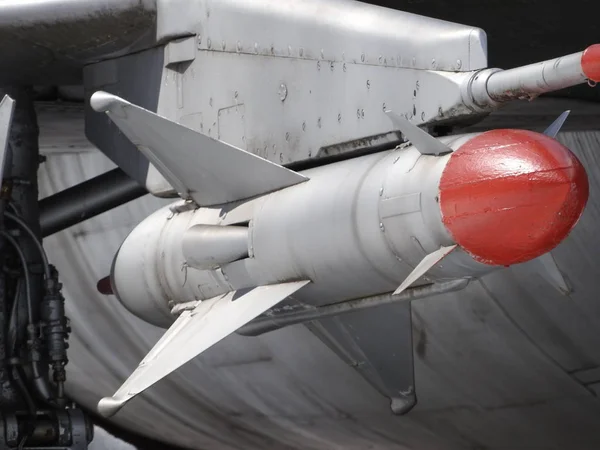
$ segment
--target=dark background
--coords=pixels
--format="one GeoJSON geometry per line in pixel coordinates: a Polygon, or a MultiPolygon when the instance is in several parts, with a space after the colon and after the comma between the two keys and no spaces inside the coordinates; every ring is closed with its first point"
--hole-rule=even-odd
{"type": "MultiPolygon", "coordinates": [[[[488,39],[488,55],[489,67],[510,68],[577,52],[583,50],[588,46],[600,42],[600,0],[403,0],[376,0],[365,2],[426,16],[481,28],[486,32],[488,39]]],[[[592,89],[585,85],[563,90],[552,95],[600,101],[600,87],[592,89]]]]}

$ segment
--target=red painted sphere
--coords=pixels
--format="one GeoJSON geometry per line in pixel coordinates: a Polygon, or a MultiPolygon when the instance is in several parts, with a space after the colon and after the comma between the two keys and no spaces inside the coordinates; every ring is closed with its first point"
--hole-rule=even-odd
{"type": "Polygon", "coordinates": [[[104,295],[114,295],[110,278],[110,276],[108,276],[101,279],[97,282],[97,288],[98,292],[104,295]]]}
{"type": "Polygon", "coordinates": [[[589,47],[584,51],[582,56],[581,63],[582,69],[585,75],[588,79],[596,82],[600,82],[600,44],[596,44],[589,47]]]}
{"type": "Polygon", "coordinates": [[[503,129],[485,132],[468,141],[451,155],[440,180],[440,205],[443,222],[455,241],[478,261],[492,265],[508,265],[528,261],[553,249],[566,237],[578,220],[587,202],[589,190],[587,175],[582,165],[572,152],[554,139],[532,131],[503,129]]]}

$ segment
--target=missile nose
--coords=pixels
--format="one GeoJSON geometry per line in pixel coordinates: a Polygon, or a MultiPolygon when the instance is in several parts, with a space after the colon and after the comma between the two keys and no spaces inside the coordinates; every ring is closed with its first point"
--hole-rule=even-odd
{"type": "Polygon", "coordinates": [[[545,135],[525,130],[492,130],[477,136],[467,142],[452,154],[442,174],[440,182],[440,206],[444,225],[458,244],[478,261],[492,265],[509,265],[531,260],[553,249],[567,236],[578,220],[587,202],[589,189],[587,175],[582,165],[573,153],[557,141],[545,135]]]}

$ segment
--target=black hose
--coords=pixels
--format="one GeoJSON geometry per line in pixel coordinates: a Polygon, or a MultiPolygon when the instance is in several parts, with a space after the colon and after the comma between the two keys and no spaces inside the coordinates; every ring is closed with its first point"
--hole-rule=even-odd
{"type": "Polygon", "coordinates": [[[50,386],[47,379],[43,375],[40,368],[40,361],[32,361],[31,363],[33,379],[33,384],[41,398],[52,407],[56,407],[55,402],[51,399],[53,398],[50,386]]]}
{"type": "Polygon", "coordinates": [[[20,216],[20,214],[16,206],[12,203],[8,203],[8,207],[12,210],[15,215],[20,216]]]}
{"type": "Polygon", "coordinates": [[[19,372],[19,368],[13,367],[12,373],[14,381],[15,381],[25,400],[29,413],[29,418],[26,431],[23,436],[18,446],[18,450],[23,449],[26,442],[29,437],[32,433],[35,427],[34,423],[36,416],[36,408],[33,400],[24,382],[22,377],[19,372]]]}
{"type": "Polygon", "coordinates": [[[51,274],[50,267],[47,255],[39,239],[33,231],[25,221],[16,215],[6,211],[5,216],[19,225],[31,238],[34,242],[40,254],[43,263],[46,280],[51,280],[51,274]]]}
{"type": "MultiPolygon", "coordinates": [[[[27,262],[24,254],[17,242],[12,236],[5,231],[0,231],[0,233],[14,248],[18,255],[22,263],[25,282],[28,316],[28,339],[35,339],[35,333],[33,319],[33,308],[30,284],[30,277],[27,262]]],[[[49,385],[40,368],[40,361],[33,359],[31,363],[33,378],[33,384],[42,399],[52,406],[56,406],[52,401],[52,396],[49,385]]],[[[34,240],[38,243],[37,239],[34,240]]]]}
{"type": "Polygon", "coordinates": [[[7,337],[8,344],[7,347],[8,351],[9,359],[13,356],[16,350],[19,339],[18,334],[18,300],[22,285],[22,278],[19,278],[16,285],[15,294],[16,292],[12,305],[9,319],[9,323],[7,337]]]}
{"type": "Polygon", "coordinates": [[[20,375],[18,367],[13,366],[12,374],[15,381],[18,387],[22,394],[27,406],[29,412],[35,419],[36,409],[35,404],[25,384],[21,375],[20,375]]]}

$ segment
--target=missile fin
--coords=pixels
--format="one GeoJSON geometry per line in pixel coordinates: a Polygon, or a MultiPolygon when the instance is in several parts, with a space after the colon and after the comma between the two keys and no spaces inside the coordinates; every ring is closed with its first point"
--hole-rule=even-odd
{"type": "Polygon", "coordinates": [[[552,138],[555,138],[565,122],[568,117],[570,113],[570,110],[568,110],[559,115],[559,116],[544,132],[543,134],[552,138]]]}
{"type": "Polygon", "coordinates": [[[425,256],[422,260],[406,278],[398,288],[394,291],[393,295],[397,295],[401,293],[421,277],[444,258],[446,256],[458,246],[456,244],[451,246],[443,247],[425,256]]]}
{"type": "Polygon", "coordinates": [[[101,399],[97,409],[102,416],[109,417],[115,414],[131,399],[244,325],[286,298],[310,282],[310,280],[299,281],[256,287],[244,293],[234,291],[206,300],[198,302],[194,308],[183,312],[142,361],[137,368],[113,396],[101,399]]]}
{"type": "Polygon", "coordinates": [[[8,144],[15,103],[13,99],[6,94],[0,103],[0,187],[2,184],[6,156],[8,149],[8,144]]]}
{"type": "Polygon", "coordinates": [[[428,155],[434,155],[438,156],[447,153],[452,152],[453,150],[434,137],[429,134],[425,131],[410,122],[398,114],[390,110],[386,110],[385,112],[392,122],[395,128],[402,132],[402,133],[421,154],[428,155]]]}
{"type": "Polygon", "coordinates": [[[188,128],[128,102],[114,95],[99,90],[91,96],[90,103],[93,109],[99,112],[105,112],[110,118],[138,149],[143,153],[179,194],[183,198],[192,199],[201,206],[217,205],[261,195],[306,181],[307,177],[248,152],[188,128]]]}
{"type": "Polygon", "coordinates": [[[541,276],[548,282],[562,293],[567,294],[571,292],[571,289],[564,278],[553,257],[550,251],[532,261],[537,266],[536,268],[541,276]]]}

